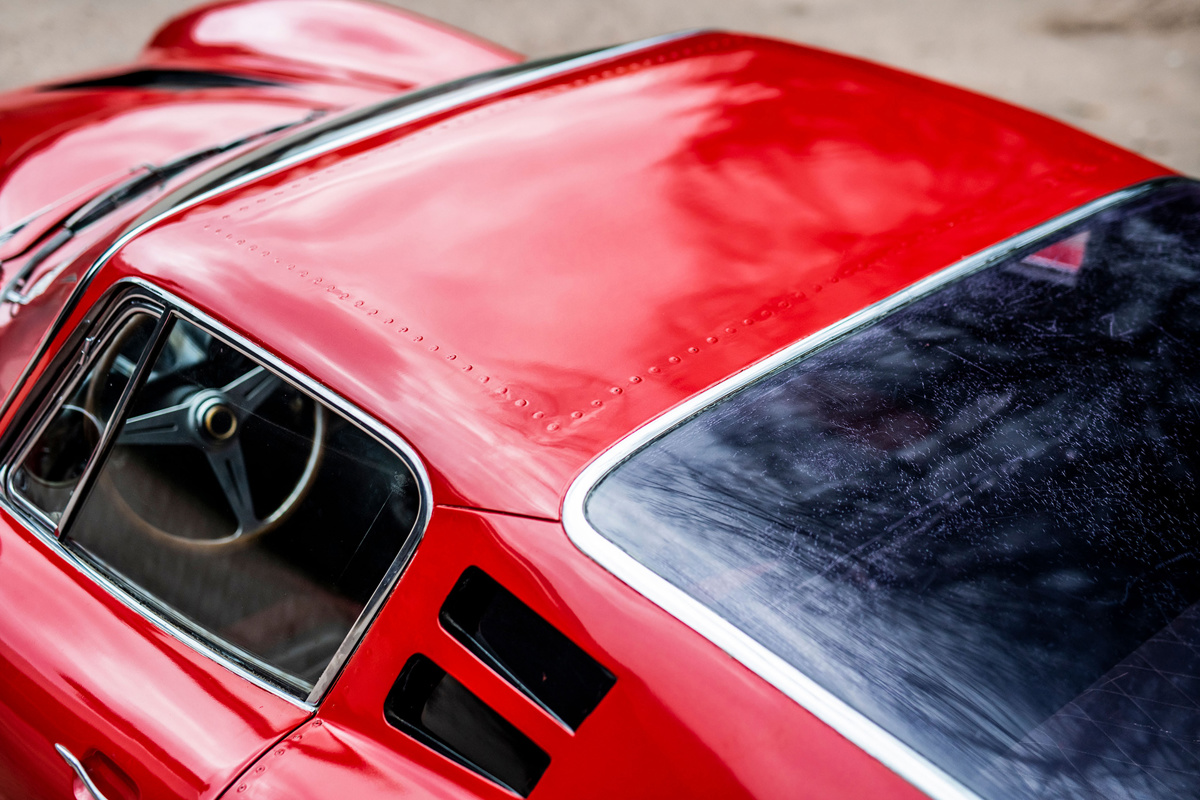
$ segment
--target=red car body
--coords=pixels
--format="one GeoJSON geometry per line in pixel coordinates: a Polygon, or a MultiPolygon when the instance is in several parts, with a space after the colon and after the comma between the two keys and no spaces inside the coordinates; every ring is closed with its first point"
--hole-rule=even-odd
{"type": "MultiPolygon", "coordinates": [[[[25,303],[7,303],[0,324],[0,385],[8,398],[0,426],[16,425],[29,393],[100,298],[120,281],[141,281],[179,298],[371,415],[411,446],[430,476],[432,511],[416,554],[335,683],[317,705],[288,699],[248,681],[155,624],[63,558],[5,506],[0,530],[0,797],[85,797],[83,784],[54,748],[68,748],[110,798],[511,797],[513,793],[390,726],[381,710],[400,669],[414,653],[425,653],[549,754],[550,763],[534,797],[921,797],[922,791],[581,552],[563,530],[563,501],[579,471],[631,432],[729,376],[949,265],[1096,199],[1170,171],[1029,111],[875,65],[780,41],[705,31],[602,51],[460,93],[380,129],[299,158],[146,220],[147,208],[212,165],[201,164],[80,233],[27,276],[25,303]],[[490,669],[439,625],[438,610],[464,569],[480,567],[613,674],[616,684],[583,725],[571,731],[490,669]]],[[[136,168],[269,128],[375,103],[390,96],[521,61],[521,56],[411,15],[340,0],[247,0],[209,6],[167,24],[124,74],[140,71],[207,71],[265,81],[260,85],[173,87],[105,85],[116,71],[0,96],[0,231],[4,281],[20,271],[69,214],[136,168]]]]}

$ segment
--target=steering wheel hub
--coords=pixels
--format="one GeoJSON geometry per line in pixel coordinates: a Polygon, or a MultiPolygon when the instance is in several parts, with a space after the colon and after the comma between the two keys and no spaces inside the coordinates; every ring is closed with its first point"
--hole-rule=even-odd
{"type": "Polygon", "coordinates": [[[206,438],[219,442],[223,442],[230,439],[236,434],[239,427],[239,420],[237,414],[225,401],[223,397],[208,397],[196,405],[195,417],[199,431],[206,438]]]}

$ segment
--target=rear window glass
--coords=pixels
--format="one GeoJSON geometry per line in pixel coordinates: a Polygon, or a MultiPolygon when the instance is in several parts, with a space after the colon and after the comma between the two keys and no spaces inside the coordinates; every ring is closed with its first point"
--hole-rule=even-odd
{"type": "Polygon", "coordinates": [[[1185,183],[1100,214],[1008,260],[956,281],[776,371],[682,423],[629,458],[593,489],[584,509],[590,524],[624,551],[746,633],[973,790],[988,798],[1200,797],[1200,235],[1200,191],[1185,183]]]}

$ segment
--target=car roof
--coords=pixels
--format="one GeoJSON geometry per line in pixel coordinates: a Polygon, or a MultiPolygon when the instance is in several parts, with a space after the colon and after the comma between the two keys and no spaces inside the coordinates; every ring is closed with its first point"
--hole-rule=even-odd
{"type": "Polygon", "coordinates": [[[410,441],[430,470],[435,502],[555,519],[572,478],[590,461],[636,427],[764,357],[977,251],[1107,193],[1169,172],[1164,168],[1031,112],[872,64],[776,40],[706,32],[565,62],[562,68],[343,146],[181,210],[127,242],[103,271],[110,281],[132,275],[162,286],[235,328],[368,411],[410,441]]]}

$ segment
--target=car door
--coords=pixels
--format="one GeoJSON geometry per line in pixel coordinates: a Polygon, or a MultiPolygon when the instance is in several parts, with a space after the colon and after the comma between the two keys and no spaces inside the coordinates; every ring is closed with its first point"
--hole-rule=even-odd
{"type": "Polygon", "coordinates": [[[214,323],[143,287],[124,287],[111,295],[45,372],[46,378],[6,433],[3,501],[0,505],[0,705],[0,798],[215,798],[248,766],[309,717],[411,553],[425,504],[423,482],[411,456],[330,398],[317,399],[298,376],[280,377],[283,367],[214,323]]]}

